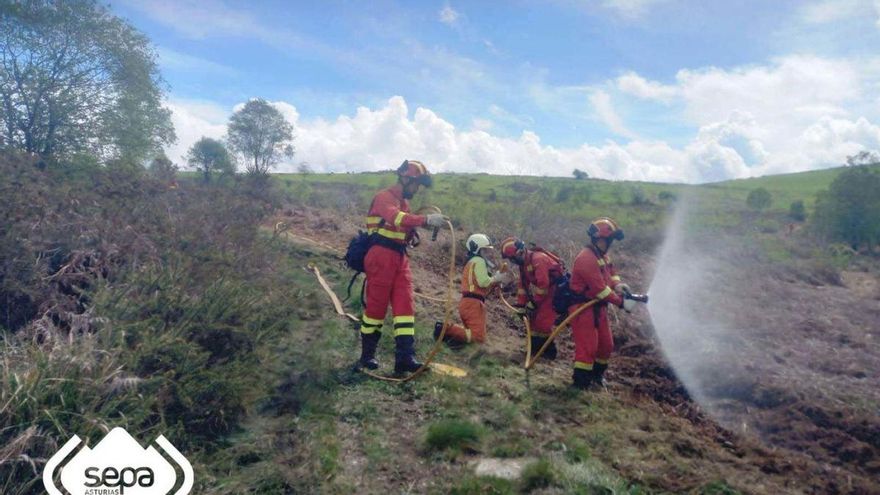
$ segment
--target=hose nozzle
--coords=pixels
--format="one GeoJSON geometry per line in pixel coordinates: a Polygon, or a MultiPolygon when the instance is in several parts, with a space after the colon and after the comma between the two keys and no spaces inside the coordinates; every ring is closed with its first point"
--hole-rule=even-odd
{"type": "Polygon", "coordinates": [[[634,294],[629,291],[624,291],[624,298],[629,299],[639,302],[644,303],[648,303],[649,298],[647,294],[634,294]]]}

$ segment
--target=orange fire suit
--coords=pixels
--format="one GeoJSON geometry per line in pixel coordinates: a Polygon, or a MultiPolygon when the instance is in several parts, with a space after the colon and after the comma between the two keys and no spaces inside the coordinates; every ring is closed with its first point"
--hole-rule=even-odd
{"type": "Polygon", "coordinates": [[[533,302],[535,309],[529,321],[532,330],[536,335],[546,337],[551,333],[557,316],[552,303],[556,287],[555,280],[563,275],[564,268],[559,258],[549,252],[529,250],[526,254],[524,262],[520,269],[520,279],[517,294],[517,305],[524,306],[529,302],[533,302]]]}
{"type": "Polygon", "coordinates": [[[459,314],[464,325],[453,324],[447,329],[446,336],[455,341],[468,343],[473,342],[484,343],[486,338],[486,321],[485,298],[494,286],[488,268],[486,261],[482,256],[477,255],[470,258],[464,268],[461,280],[461,297],[459,305],[459,314]]]}
{"type": "MultiPolygon", "coordinates": [[[[599,254],[591,245],[581,250],[574,262],[570,284],[572,292],[583,296],[585,302],[596,298],[599,302],[582,312],[572,320],[571,325],[575,347],[575,359],[574,368],[579,369],[592,370],[595,362],[606,366],[613,349],[613,340],[607,315],[607,304],[622,305],[623,301],[621,296],[614,292],[613,288],[621,283],[620,278],[615,272],[612,262],[608,256],[599,254]]],[[[569,312],[575,310],[582,302],[569,306],[569,312]]]]}
{"type": "Polygon", "coordinates": [[[409,213],[409,202],[404,198],[402,185],[398,184],[377,193],[372,202],[366,221],[367,232],[374,235],[375,242],[369,249],[364,261],[366,279],[365,298],[366,306],[362,315],[361,330],[362,334],[371,334],[380,329],[383,324],[389,302],[392,307],[394,336],[414,335],[414,310],[412,277],[406,252],[406,244],[415,232],[415,228],[424,225],[426,220],[425,216],[409,213]]]}

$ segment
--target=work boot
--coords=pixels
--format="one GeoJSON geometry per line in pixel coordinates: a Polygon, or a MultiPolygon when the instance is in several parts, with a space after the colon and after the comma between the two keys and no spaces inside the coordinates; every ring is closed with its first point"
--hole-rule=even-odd
{"type": "Polygon", "coordinates": [[[597,384],[603,388],[607,386],[607,383],[604,378],[604,374],[608,367],[608,363],[598,363],[598,362],[594,364],[595,380],[597,384]]]}
{"type": "Polygon", "coordinates": [[[590,370],[578,368],[575,368],[573,372],[573,387],[583,390],[588,390],[594,388],[596,385],[596,375],[594,370],[590,370]]]}
{"type": "Polygon", "coordinates": [[[413,372],[421,368],[422,364],[415,359],[414,341],[414,337],[409,335],[404,335],[395,337],[396,348],[395,353],[395,374],[400,374],[408,372],[413,372]]]}
{"type": "Polygon", "coordinates": [[[381,336],[381,332],[375,331],[374,333],[368,334],[361,333],[362,352],[358,363],[359,367],[374,370],[379,367],[379,363],[376,359],[375,356],[377,345],[381,336]]]}
{"type": "MultiPolygon", "coordinates": [[[[533,358],[548,339],[546,336],[531,336],[531,357],[533,358]]],[[[549,344],[541,357],[551,361],[556,359],[557,355],[557,350],[555,341],[549,344]]]]}
{"type": "MultiPolygon", "coordinates": [[[[455,351],[463,349],[465,347],[466,343],[457,340],[453,338],[449,335],[449,331],[447,328],[447,332],[443,339],[444,342],[450,349],[455,351]]],[[[434,334],[434,338],[436,342],[442,332],[443,328],[443,322],[437,321],[435,323],[434,334]]]]}

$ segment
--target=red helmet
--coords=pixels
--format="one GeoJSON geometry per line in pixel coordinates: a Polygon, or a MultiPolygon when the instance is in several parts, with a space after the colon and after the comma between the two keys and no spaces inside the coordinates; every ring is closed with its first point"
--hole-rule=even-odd
{"type": "Polygon", "coordinates": [[[418,161],[412,160],[405,160],[397,170],[397,175],[402,178],[409,178],[409,180],[415,180],[422,185],[429,188],[432,184],[432,179],[425,166],[425,165],[418,161]]]}
{"type": "Polygon", "coordinates": [[[504,240],[500,243],[501,249],[501,254],[503,258],[512,258],[521,250],[525,248],[525,245],[523,241],[515,237],[509,237],[504,240]]]}
{"type": "Polygon", "coordinates": [[[623,240],[624,236],[623,230],[611,219],[607,217],[600,217],[595,220],[589,225],[587,233],[593,243],[599,239],[618,240],[623,240]]]}

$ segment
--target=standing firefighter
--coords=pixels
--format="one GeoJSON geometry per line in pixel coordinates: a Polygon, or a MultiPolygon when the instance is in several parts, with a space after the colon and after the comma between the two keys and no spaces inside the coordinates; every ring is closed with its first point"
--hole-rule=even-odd
{"type": "MultiPolygon", "coordinates": [[[[459,312],[463,325],[453,324],[447,330],[444,339],[451,348],[459,347],[470,342],[484,343],[486,338],[486,319],[485,298],[497,284],[509,283],[513,280],[509,272],[500,272],[493,275],[489,272],[490,264],[485,257],[485,251],[494,249],[487,235],[477,233],[470,236],[466,242],[467,252],[469,259],[465,265],[461,279],[461,299],[459,305],[459,312]]],[[[438,338],[442,330],[443,322],[436,322],[434,336],[438,338]]]]}
{"type": "Polygon", "coordinates": [[[408,245],[415,245],[418,241],[417,227],[429,226],[438,227],[445,225],[446,219],[440,214],[416,215],[409,212],[409,200],[416,194],[421,186],[430,187],[432,180],[424,165],[417,161],[407,160],[397,169],[398,183],[377,193],[373,200],[366,219],[367,232],[370,236],[370,246],[364,259],[366,303],[361,323],[362,350],[359,365],[368,369],[377,369],[379,364],[374,357],[388,306],[391,303],[396,348],[395,357],[395,373],[413,372],[422,366],[415,358],[414,341],[414,311],[412,277],[406,249],[408,245]]]}
{"type": "MultiPolygon", "coordinates": [[[[553,306],[553,302],[557,280],[564,275],[564,264],[558,256],[541,248],[527,249],[521,239],[509,237],[500,244],[502,257],[510,260],[519,266],[520,274],[516,305],[522,315],[528,316],[532,332],[531,345],[533,355],[543,346],[552,331],[557,315],[553,306]]],[[[555,343],[551,342],[542,355],[551,360],[556,358],[557,351],[555,343]]]]}
{"type": "Polygon", "coordinates": [[[571,323],[575,345],[575,358],[573,376],[574,387],[585,388],[603,384],[603,376],[613,349],[613,341],[607,314],[609,304],[615,304],[630,313],[637,302],[630,298],[630,287],[620,280],[607,253],[614,240],[622,240],[624,236],[623,232],[612,219],[603,217],[592,221],[587,232],[591,243],[582,249],[575,259],[569,287],[575,296],[569,309],[570,313],[584,302],[594,299],[598,302],[575,317],[571,323]]]}

